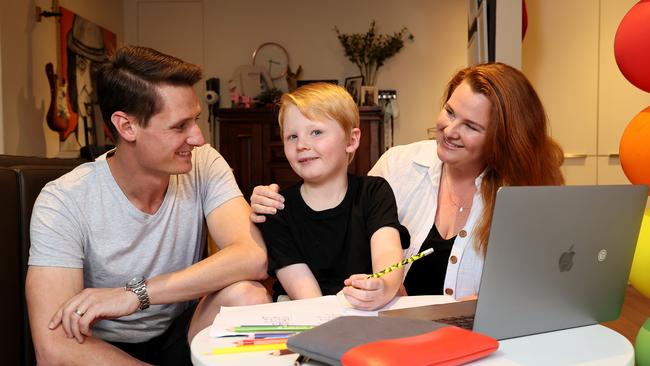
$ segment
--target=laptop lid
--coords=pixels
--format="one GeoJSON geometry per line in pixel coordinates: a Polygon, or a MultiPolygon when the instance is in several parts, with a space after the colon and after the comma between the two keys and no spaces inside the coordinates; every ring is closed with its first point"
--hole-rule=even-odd
{"type": "Polygon", "coordinates": [[[498,339],[503,339],[593,324],[618,318],[621,308],[647,198],[647,186],[619,185],[615,186],[556,186],[534,187],[504,187],[498,190],[481,282],[473,329],[498,339]]]}

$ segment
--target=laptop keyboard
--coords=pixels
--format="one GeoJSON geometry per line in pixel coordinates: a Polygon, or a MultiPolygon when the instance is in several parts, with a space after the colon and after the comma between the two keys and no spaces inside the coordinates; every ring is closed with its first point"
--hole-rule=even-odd
{"type": "Polygon", "coordinates": [[[470,330],[472,330],[473,325],[474,321],[474,315],[468,315],[464,316],[460,316],[450,317],[435,319],[434,321],[446,324],[451,325],[470,330]]]}

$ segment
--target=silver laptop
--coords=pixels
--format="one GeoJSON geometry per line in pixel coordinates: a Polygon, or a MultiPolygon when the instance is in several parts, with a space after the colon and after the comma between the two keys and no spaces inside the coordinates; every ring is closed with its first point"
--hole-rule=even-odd
{"type": "Polygon", "coordinates": [[[647,186],[618,185],[606,186],[503,187],[498,192],[480,287],[478,301],[430,306],[381,312],[380,316],[398,316],[436,320],[474,314],[472,329],[498,339],[504,339],[594,324],[619,318],[621,308],[647,198],[647,186]]]}

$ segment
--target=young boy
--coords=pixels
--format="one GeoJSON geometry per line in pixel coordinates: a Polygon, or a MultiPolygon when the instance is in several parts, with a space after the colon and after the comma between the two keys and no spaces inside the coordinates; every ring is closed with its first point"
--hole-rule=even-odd
{"type": "Polygon", "coordinates": [[[341,87],[326,83],[312,83],[284,95],[280,102],[279,121],[285,154],[292,168],[304,181],[279,192],[285,197],[285,208],[274,215],[268,215],[265,223],[260,225],[267,245],[269,258],[269,274],[280,280],[274,285],[275,295],[287,295],[294,300],[338,293],[342,289],[346,298],[354,307],[365,310],[376,309],[388,303],[395,295],[401,285],[403,270],[394,271],[380,278],[366,279],[369,275],[403,259],[402,249],[409,246],[409,233],[398,221],[396,204],[392,190],[384,178],[354,176],[347,173],[348,165],[359,145],[360,136],[358,108],[350,95],[341,87]]]}

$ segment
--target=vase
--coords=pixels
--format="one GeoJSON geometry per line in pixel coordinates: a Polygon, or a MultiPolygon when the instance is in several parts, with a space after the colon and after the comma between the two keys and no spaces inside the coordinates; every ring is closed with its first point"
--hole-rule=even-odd
{"type": "Polygon", "coordinates": [[[378,69],[374,64],[368,64],[359,67],[361,75],[363,76],[364,80],[363,85],[366,86],[375,86],[377,77],[378,69]]]}

